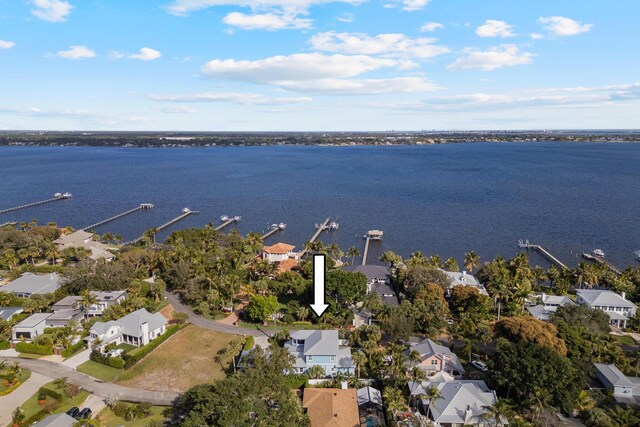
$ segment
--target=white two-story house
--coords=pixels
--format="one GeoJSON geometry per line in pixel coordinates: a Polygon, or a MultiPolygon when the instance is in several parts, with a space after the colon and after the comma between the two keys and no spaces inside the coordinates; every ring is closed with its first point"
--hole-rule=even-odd
{"type": "Polygon", "coordinates": [[[291,339],[285,343],[285,347],[295,358],[295,373],[307,373],[310,368],[317,365],[322,366],[327,376],[333,376],[338,373],[351,374],[355,374],[355,364],[351,356],[351,351],[350,347],[340,340],[338,334],[338,330],[300,330],[291,332],[291,339]]]}
{"type": "Polygon", "coordinates": [[[588,306],[594,309],[598,309],[608,314],[610,318],[610,324],[625,329],[628,319],[634,316],[637,310],[637,306],[625,298],[624,291],[621,295],[609,290],[593,290],[581,289],[577,291],[577,302],[588,306]]]}
{"type": "Polygon", "coordinates": [[[113,343],[118,344],[125,343],[140,347],[145,345],[159,336],[165,333],[168,320],[160,313],[151,314],[147,310],[143,308],[127,315],[115,321],[103,322],[96,322],[90,330],[90,334],[87,340],[90,344],[98,342],[97,347],[103,350],[106,345],[113,343]]]}
{"type": "Polygon", "coordinates": [[[91,291],[91,296],[94,298],[95,302],[88,307],[86,311],[86,316],[89,317],[101,316],[106,309],[111,306],[117,304],[121,304],[127,297],[127,291],[91,291]]]}

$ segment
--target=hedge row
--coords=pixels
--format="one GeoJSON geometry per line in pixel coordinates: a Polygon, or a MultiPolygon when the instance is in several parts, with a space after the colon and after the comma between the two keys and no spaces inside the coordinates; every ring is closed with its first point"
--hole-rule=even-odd
{"type": "Polygon", "coordinates": [[[42,400],[46,398],[47,397],[60,401],[64,398],[63,397],[62,395],[56,391],[49,388],[42,386],[38,391],[38,400],[42,400]]]}
{"type": "Polygon", "coordinates": [[[43,355],[53,355],[53,347],[50,345],[39,345],[32,343],[20,342],[15,347],[16,351],[20,353],[25,353],[43,355]]]}
{"type": "Polygon", "coordinates": [[[181,329],[181,325],[175,325],[166,329],[165,333],[159,337],[155,339],[145,346],[141,348],[133,354],[128,353],[124,355],[125,369],[130,368],[174,334],[181,329]]]}
{"type": "Polygon", "coordinates": [[[6,350],[10,348],[10,344],[8,340],[4,340],[6,341],[0,341],[0,350],[6,350]]]}
{"type": "Polygon", "coordinates": [[[63,350],[62,349],[61,355],[65,358],[71,357],[72,356],[82,350],[86,348],[86,344],[84,341],[80,340],[79,342],[63,350]]]}
{"type": "Polygon", "coordinates": [[[120,357],[109,357],[97,350],[93,350],[90,355],[90,360],[105,365],[115,368],[119,368],[120,369],[124,367],[125,361],[120,357]]]}

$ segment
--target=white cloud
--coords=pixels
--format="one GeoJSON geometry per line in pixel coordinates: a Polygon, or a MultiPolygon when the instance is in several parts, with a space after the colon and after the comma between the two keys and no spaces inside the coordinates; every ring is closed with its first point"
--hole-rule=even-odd
{"type": "Polygon", "coordinates": [[[387,57],[397,57],[425,59],[448,53],[449,49],[445,47],[433,44],[437,40],[430,38],[411,38],[403,34],[394,33],[371,36],[361,33],[350,33],[346,32],[340,33],[331,31],[314,35],[310,40],[312,47],[317,50],[323,51],[365,55],[379,55],[387,57]]]}
{"type": "Polygon", "coordinates": [[[108,52],[108,58],[111,60],[116,60],[125,58],[127,55],[126,53],[118,51],[114,51],[112,50],[108,52]]]}
{"type": "Polygon", "coordinates": [[[9,41],[7,41],[0,39],[0,49],[9,49],[15,46],[15,42],[9,41]]]}
{"type": "Polygon", "coordinates": [[[136,60],[149,61],[158,59],[162,56],[160,51],[148,47],[144,47],[140,49],[139,53],[135,54],[128,55],[127,58],[136,60]]]}
{"type": "Polygon", "coordinates": [[[593,28],[593,24],[586,24],[569,18],[558,16],[553,16],[551,17],[542,17],[537,21],[541,24],[551,33],[556,36],[571,36],[588,32],[593,28]]]}
{"type": "Polygon", "coordinates": [[[62,58],[76,60],[88,58],[92,58],[96,57],[96,53],[91,49],[83,45],[72,45],[68,50],[62,51],[57,52],[57,56],[62,58]]]}
{"type": "Polygon", "coordinates": [[[169,114],[185,114],[196,113],[197,111],[196,109],[187,105],[179,105],[177,106],[170,106],[161,108],[161,112],[162,111],[169,114]]]}
{"type": "Polygon", "coordinates": [[[544,36],[542,34],[538,33],[531,33],[530,35],[531,39],[535,40],[539,40],[544,38],[544,36]]]}
{"type": "Polygon", "coordinates": [[[194,103],[206,103],[227,102],[245,105],[275,105],[298,104],[312,101],[311,97],[282,97],[270,98],[261,94],[253,93],[221,92],[208,92],[182,95],[150,95],[146,98],[156,101],[172,102],[183,103],[187,102],[194,103]]]}
{"type": "Polygon", "coordinates": [[[338,20],[337,21],[345,23],[350,23],[355,21],[355,15],[351,13],[344,13],[342,14],[336,18],[338,20]]]}
{"type": "Polygon", "coordinates": [[[444,28],[444,25],[440,23],[434,22],[427,22],[421,26],[420,29],[421,32],[431,32],[444,28]]]}
{"type": "Polygon", "coordinates": [[[174,0],[166,9],[171,13],[177,15],[184,15],[195,11],[218,6],[235,6],[251,8],[253,10],[263,10],[275,8],[292,11],[305,11],[314,5],[333,3],[345,3],[355,5],[365,2],[367,0],[174,0]]]}
{"type": "Polygon", "coordinates": [[[273,31],[287,29],[307,29],[312,27],[313,21],[307,18],[301,18],[298,14],[292,13],[274,13],[252,14],[246,14],[239,12],[231,12],[224,17],[223,21],[225,24],[245,30],[252,30],[261,29],[273,31]]]}
{"type": "Polygon", "coordinates": [[[490,19],[476,29],[476,33],[479,37],[488,38],[500,37],[503,38],[510,37],[514,36],[513,29],[512,25],[508,24],[507,22],[496,20],[492,20],[490,19]]]}
{"type": "Polygon", "coordinates": [[[283,82],[279,85],[285,89],[290,90],[323,94],[356,95],[366,95],[408,93],[429,92],[443,89],[427,79],[416,77],[400,77],[398,78],[370,79],[323,79],[299,81],[291,81],[283,82]]]}
{"type": "Polygon", "coordinates": [[[129,114],[123,115],[107,113],[95,110],[77,109],[44,109],[36,107],[7,107],[0,106],[0,113],[18,116],[22,116],[46,118],[70,118],[93,123],[97,123],[101,125],[116,125],[126,123],[139,123],[149,121],[149,118],[129,114]]]}
{"type": "Polygon", "coordinates": [[[423,9],[431,0],[402,0],[403,10],[410,11],[414,11],[423,9]]]}
{"type": "Polygon", "coordinates": [[[528,64],[532,63],[533,57],[532,53],[521,52],[517,46],[512,44],[505,44],[500,46],[490,48],[489,50],[483,51],[472,49],[465,49],[465,55],[459,58],[453,63],[449,65],[448,69],[480,69],[485,71],[489,71],[504,67],[509,67],[528,64]]]}
{"type": "Polygon", "coordinates": [[[33,0],[32,3],[34,7],[31,11],[33,15],[42,20],[53,22],[65,22],[74,7],[69,2],[61,0],[33,0]]]}

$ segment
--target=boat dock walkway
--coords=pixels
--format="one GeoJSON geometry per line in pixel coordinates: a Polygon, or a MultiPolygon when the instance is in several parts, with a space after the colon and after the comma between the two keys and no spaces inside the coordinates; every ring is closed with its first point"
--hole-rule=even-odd
{"type": "Polygon", "coordinates": [[[286,224],[281,223],[280,225],[276,224],[272,225],[266,233],[261,236],[261,238],[263,241],[272,235],[279,231],[281,231],[285,229],[286,228],[286,224]]]}
{"type": "Polygon", "coordinates": [[[535,250],[546,259],[553,264],[563,269],[568,269],[570,268],[553,255],[550,252],[540,245],[535,244],[531,244],[528,240],[524,241],[520,240],[518,245],[520,249],[535,250]]]}
{"type": "Polygon", "coordinates": [[[154,205],[150,203],[142,203],[137,207],[106,219],[81,229],[83,231],[90,230],[123,217],[138,211],[143,210],[149,210],[154,208],[154,205]]]}
{"type": "Polygon", "coordinates": [[[22,205],[6,209],[0,210],[0,214],[2,214],[19,210],[44,204],[56,201],[69,199],[73,196],[69,193],[62,194],[56,193],[53,198],[48,199],[40,201],[29,203],[22,205]]]}
{"type": "Polygon", "coordinates": [[[599,263],[605,266],[610,270],[615,273],[619,275],[622,274],[622,270],[608,261],[601,257],[597,256],[587,253],[583,253],[582,256],[586,260],[599,263]]]}
{"type": "Polygon", "coordinates": [[[366,240],[365,246],[363,254],[362,263],[363,266],[366,265],[369,249],[369,245],[372,240],[382,240],[383,234],[383,232],[379,230],[371,230],[367,232],[367,233],[364,237],[366,240]]]}
{"type": "Polygon", "coordinates": [[[237,216],[231,217],[224,216],[220,219],[224,222],[218,226],[213,229],[216,231],[220,231],[233,223],[240,221],[241,217],[237,216]]]}
{"type": "MultiPolygon", "coordinates": [[[[193,214],[197,214],[199,211],[193,211],[187,208],[183,209],[183,213],[179,216],[165,223],[160,226],[155,228],[156,232],[157,233],[168,227],[185,218],[193,214]]],[[[136,239],[129,242],[122,244],[125,245],[129,245],[137,243],[141,241],[145,236],[143,235],[136,239]]]]}
{"type": "MultiPolygon", "coordinates": [[[[328,231],[329,229],[329,223],[332,217],[328,216],[322,223],[318,225],[316,225],[316,231],[308,242],[309,243],[311,243],[315,242],[323,231],[328,231]]],[[[306,248],[303,248],[299,255],[301,257],[307,252],[306,248]]]]}

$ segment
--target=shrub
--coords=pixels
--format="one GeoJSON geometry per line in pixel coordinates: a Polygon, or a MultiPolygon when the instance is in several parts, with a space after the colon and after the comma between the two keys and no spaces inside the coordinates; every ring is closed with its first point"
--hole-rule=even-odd
{"type": "Polygon", "coordinates": [[[243,347],[243,350],[248,351],[254,346],[255,340],[253,336],[249,335],[247,338],[243,347]]]}
{"type": "Polygon", "coordinates": [[[113,405],[112,410],[118,417],[124,418],[124,416],[127,410],[128,405],[126,403],[119,401],[113,405]]]}
{"type": "Polygon", "coordinates": [[[10,344],[8,340],[3,340],[5,341],[0,341],[0,350],[6,350],[10,348],[10,344]]]}
{"type": "Polygon", "coordinates": [[[294,389],[305,388],[308,384],[309,377],[305,374],[291,374],[285,376],[285,382],[289,388],[294,389]]]}
{"type": "Polygon", "coordinates": [[[87,347],[84,341],[79,341],[79,342],[69,347],[68,347],[61,352],[61,355],[65,358],[71,357],[72,356],[87,347]]]}
{"type": "Polygon", "coordinates": [[[12,392],[22,384],[20,381],[16,381],[14,384],[2,391],[0,391],[0,396],[5,396],[11,393],[12,392]]]}
{"type": "Polygon", "coordinates": [[[93,350],[90,355],[90,360],[105,365],[115,368],[122,369],[125,365],[125,361],[120,357],[109,357],[97,350],[93,350]]]}
{"type": "Polygon", "coordinates": [[[53,347],[50,345],[39,345],[31,343],[21,342],[16,345],[16,351],[20,353],[25,353],[43,355],[53,355],[53,347]]]}
{"type": "Polygon", "coordinates": [[[64,398],[63,397],[62,395],[56,391],[46,387],[41,387],[38,391],[38,400],[42,400],[47,398],[47,397],[60,401],[64,398]]]}
{"type": "Polygon", "coordinates": [[[120,357],[109,357],[108,359],[107,357],[108,365],[114,368],[122,369],[125,365],[125,361],[120,357]]]}
{"type": "Polygon", "coordinates": [[[134,365],[152,351],[178,331],[181,329],[181,325],[175,325],[168,328],[163,335],[155,339],[145,346],[141,348],[133,354],[129,353],[125,354],[124,356],[125,366],[124,364],[125,369],[128,369],[134,365]]]}

